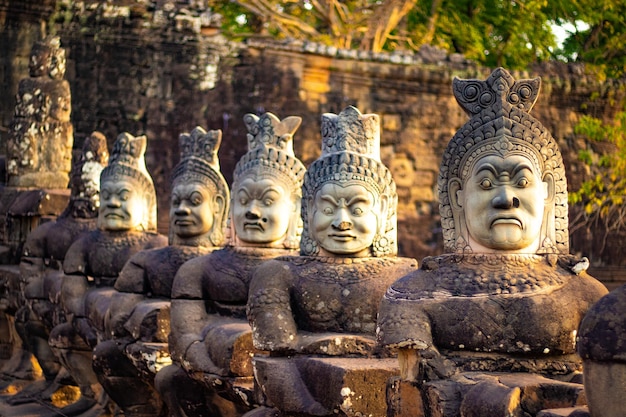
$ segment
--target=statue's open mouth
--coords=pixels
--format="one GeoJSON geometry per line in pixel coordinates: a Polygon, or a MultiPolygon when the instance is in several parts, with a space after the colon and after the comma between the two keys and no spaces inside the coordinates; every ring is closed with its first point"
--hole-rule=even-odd
{"type": "Polygon", "coordinates": [[[106,213],[105,216],[107,218],[123,219],[125,218],[124,215],[114,212],[108,212],[110,213],[106,213]]]}

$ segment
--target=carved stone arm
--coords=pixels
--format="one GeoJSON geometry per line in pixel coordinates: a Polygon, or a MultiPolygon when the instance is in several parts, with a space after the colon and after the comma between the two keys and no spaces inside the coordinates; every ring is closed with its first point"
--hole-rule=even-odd
{"type": "Polygon", "coordinates": [[[278,261],[268,261],[259,266],[253,276],[250,286],[248,302],[248,317],[252,330],[254,345],[256,349],[272,351],[291,351],[297,349],[297,326],[292,313],[290,302],[290,295],[291,277],[288,270],[284,268],[282,263],[278,261]]]}
{"type": "Polygon", "coordinates": [[[147,299],[138,303],[124,324],[124,329],[131,335],[134,340],[139,340],[145,342],[165,342],[168,330],[163,330],[163,326],[169,328],[169,323],[164,323],[161,319],[164,315],[160,314],[165,310],[169,310],[170,306],[169,300],[161,299],[147,299]]]}
{"type": "Polygon", "coordinates": [[[169,346],[171,355],[174,360],[182,363],[187,351],[193,342],[202,342],[204,336],[203,331],[209,320],[209,315],[206,310],[206,304],[204,300],[194,299],[171,299],[170,323],[171,329],[169,340],[169,346]]]}
{"type": "Polygon", "coordinates": [[[133,313],[135,309],[142,301],[146,300],[146,297],[142,294],[136,293],[118,292],[120,291],[114,293],[111,299],[111,303],[105,318],[105,329],[107,337],[118,338],[126,336],[130,333],[124,326],[133,313]]]}

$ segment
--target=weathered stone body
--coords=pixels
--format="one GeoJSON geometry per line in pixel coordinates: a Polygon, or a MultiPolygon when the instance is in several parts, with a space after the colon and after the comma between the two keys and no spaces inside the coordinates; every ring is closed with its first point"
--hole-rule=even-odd
{"type": "Polygon", "coordinates": [[[386,347],[422,350],[436,349],[462,370],[499,372],[512,371],[536,372],[547,375],[563,375],[582,370],[580,360],[575,354],[576,337],[579,324],[585,313],[606,290],[604,286],[584,272],[578,275],[571,271],[570,263],[576,258],[563,255],[487,254],[447,255],[424,258],[420,270],[399,280],[391,286],[382,305],[379,338],[386,347]],[[525,356],[533,357],[530,361],[519,360],[525,356]]]}
{"type": "Polygon", "coordinates": [[[540,79],[514,80],[506,70],[498,68],[485,80],[454,80],[454,92],[458,102],[471,118],[453,137],[444,153],[438,181],[444,245],[449,254],[424,258],[420,269],[400,279],[390,287],[382,300],[378,322],[378,339],[382,347],[398,349],[401,377],[391,382],[408,389],[394,391],[389,401],[397,405],[390,414],[401,415],[402,395],[420,395],[425,401],[418,406],[418,415],[429,415],[429,409],[438,408],[441,416],[535,415],[548,406],[570,407],[584,403],[584,396],[565,394],[582,391],[580,385],[568,384],[582,368],[580,359],[575,353],[576,334],[580,321],[591,306],[608,290],[585,272],[589,265],[587,258],[579,259],[568,254],[567,187],[562,158],[556,142],[542,124],[529,114],[539,94],[540,79]],[[543,386],[545,399],[539,402],[531,393],[543,386]]]}
{"type": "Polygon", "coordinates": [[[64,315],[58,303],[62,273],[62,263],[69,248],[80,235],[96,228],[99,199],[98,193],[100,174],[108,159],[106,138],[98,132],[94,132],[84,143],[83,148],[72,169],[70,202],[67,207],[57,220],[44,223],[30,233],[24,247],[24,252],[20,265],[21,282],[19,298],[21,307],[16,314],[16,327],[26,349],[36,357],[43,371],[44,381],[30,386],[23,392],[7,400],[11,405],[41,399],[40,394],[49,400],[51,395],[58,386],[54,381],[61,367],[48,345],[49,332],[57,325],[64,321],[64,315]]]}
{"type": "Polygon", "coordinates": [[[278,258],[263,265],[254,275],[258,277],[250,291],[250,315],[255,336],[255,345],[262,350],[283,352],[325,353],[328,348],[328,355],[359,354],[367,356],[375,352],[375,342],[376,320],[380,301],[386,290],[397,278],[415,270],[417,262],[407,258],[385,257],[349,258],[313,256],[292,256],[278,258]],[[356,350],[352,353],[350,347],[344,344],[336,345],[333,338],[335,332],[349,338],[348,334],[362,335],[363,340],[355,345],[356,350]],[[325,336],[328,347],[315,341],[321,336],[325,336]],[[312,345],[308,347],[307,338],[311,341],[312,345]]]}
{"type": "Polygon", "coordinates": [[[250,327],[245,318],[248,287],[254,270],[260,263],[278,256],[293,254],[299,242],[301,229],[298,216],[300,207],[301,185],[305,170],[293,151],[293,135],[302,120],[298,117],[287,117],[281,121],[270,112],[258,117],[249,113],[244,120],[248,130],[248,152],[239,160],[234,173],[230,222],[231,242],[225,248],[187,262],[178,270],[172,290],[170,348],[173,364],[159,371],[154,382],[173,416],[199,416],[203,415],[236,416],[250,410],[257,402],[253,395],[251,358],[254,351],[250,327]]]}
{"type": "Polygon", "coordinates": [[[258,413],[286,415],[363,415],[382,416],[386,414],[385,392],[387,379],[399,371],[385,350],[378,349],[375,342],[376,322],[380,300],[391,283],[417,268],[417,261],[406,258],[396,258],[396,216],[397,199],[394,182],[389,171],[379,160],[379,116],[370,114],[362,115],[355,107],[348,107],[339,114],[325,114],[322,118],[322,156],[309,167],[303,186],[302,217],[304,225],[300,256],[281,257],[263,264],[255,272],[250,287],[248,302],[248,318],[252,326],[254,347],[269,351],[269,355],[255,354],[254,365],[256,382],[269,408],[258,413]]]}
{"type": "Polygon", "coordinates": [[[623,415],[626,405],[626,400],[623,394],[626,383],[626,316],[626,286],[621,286],[598,301],[589,311],[580,325],[578,340],[578,352],[583,359],[584,371],[584,385],[590,412],[593,417],[611,417],[623,415]]]}
{"type": "Polygon", "coordinates": [[[167,245],[167,238],[156,233],[156,198],[151,178],[147,172],[143,158],[147,139],[124,133],[117,138],[107,167],[102,171],[100,185],[100,206],[98,216],[98,229],[83,235],[73,243],[67,252],[63,264],[64,275],[62,280],[60,300],[69,322],[55,326],[50,335],[49,342],[52,349],[80,388],[81,396],[79,400],[59,410],[55,415],[79,415],[95,411],[102,405],[97,402],[102,389],[92,368],[92,350],[105,331],[105,318],[113,292],[113,286],[120,272],[130,257],[142,250],[158,248],[167,245]]]}
{"type": "Polygon", "coordinates": [[[14,117],[11,123],[7,147],[8,154],[7,163],[8,185],[16,187],[67,188],[71,166],[71,155],[73,143],[73,128],[70,121],[71,107],[71,96],[69,84],[64,78],[65,72],[65,52],[60,46],[59,37],[49,37],[33,45],[29,64],[30,78],[20,81],[14,117]]]}
{"type": "Polygon", "coordinates": [[[165,413],[162,402],[153,385],[154,378],[159,369],[171,362],[167,342],[170,329],[168,318],[174,277],[181,266],[191,259],[208,254],[223,244],[224,232],[229,205],[229,193],[227,184],[220,172],[217,154],[221,139],[221,131],[207,131],[197,126],[192,132],[180,134],[181,160],[175,169],[170,216],[170,247],[140,251],[128,260],[115,283],[111,301],[104,320],[105,328],[101,339],[94,350],[94,367],[99,380],[109,395],[123,411],[126,416],[153,416],[165,413]]]}

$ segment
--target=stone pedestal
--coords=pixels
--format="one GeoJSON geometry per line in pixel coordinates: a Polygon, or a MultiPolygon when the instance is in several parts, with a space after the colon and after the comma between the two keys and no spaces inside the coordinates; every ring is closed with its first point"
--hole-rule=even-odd
{"type": "Polygon", "coordinates": [[[70,193],[70,189],[29,189],[10,187],[5,187],[0,190],[0,216],[5,218],[0,223],[0,264],[18,264],[22,254],[23,246],[29,233],[43,222],[56,218],[65,208],[68,204],[70,193]]]}
{"type": "Polygon", "coordinates": [[[265,357],[257,355],[254,360],[257,383],[265,394],[268,405],[280,404],[280,412],[285,415],[306,411],[312,415],[323,413],[350,416],[365,416],[380,417],[387,416],[386,395],[387,381],[399,373],[397,360],[392,358],[386,359],[334,357],[314,357],[298,356],[290,358],[265,357]],[[297,383],[291,384],[292,380],[307,381],[306,385],[312,397],[311,407],[321,406],[327,410],[307,410],[307,405],[302,403],[303,396],[297,383]],[[279,390],[273,390],[277,385],[283,385],[279,390]],[[313,397],[320,403],[313,405],[313,397]],[[293,374],[298,374],[300,378],[292,378],[293,374]],[[290,389],[294,390],[294,395],[289,395],[290,389]]]}
{"type": "Polygon", "coordinates": [[[388,398],[389,408],[387,416],[401,417],[406,415],[432,417],[454,417],[458,416],[469,417],[504,416],[518,417],[535,416],[569,416],[575,411],[580,412],[586,405],[586,398],[582,384],[564,382],[546,378],[536,374],[520,373],[475,373],[470,372],[456,375],[452,378],[421,383],[393,378],[388,383],[388,398]],[[554,414],[556,409],[567,410],[567,414],[554,414]]]}

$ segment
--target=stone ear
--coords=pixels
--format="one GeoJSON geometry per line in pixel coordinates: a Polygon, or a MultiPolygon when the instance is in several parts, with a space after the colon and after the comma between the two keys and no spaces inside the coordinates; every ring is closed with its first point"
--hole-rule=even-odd
{"type": "Polygon", "coordinates": [[[556,194],[556,187],[554,177],[552,173],[548,172],[544,174],[542,181],[544,185],[545,190],[544,199],[545,204],[549,204],[553,202],[555,198],[556,194]]]}
{"type": "Polygon", "coordinates": [[[225,206],[226,202],[224,196],[219,194],[215,194],[213,201],[213,225],[210,232],[209,237],[210,242],[214,246],[219,246],[223,245],[225,239],[224,235],[224,231],[222,227],[224,219],[223,217],[229,215],[225,211],[225,206]]]}
{"type": "Polygon", "coordinates": [[[462,198],[463,194],[462,185],[460,179],[456,178],[451,178],[448,183],[448,195],[450,202],[451,207],[455,210],[462,210],[462,198]]]}
{"type": "Polygon", "coordinates": [[[284,247],[288,249],[295,249],[299,248],[300,242],[299,236],[300,236],[302,231],[301,228],[302,223],[301,222],[300,214],[302,199],[295,195],[294,194],[293,205],[294,205],[293,210],[290,214],[291,218],[288,225],[287,234],[286,238],[284,242],[284,247]]]}
{"type": "Polygon", "coordinates": [[[389,203],[389,196],[385,195],[380,195],[380,217],[378,220],[378,232],[382,235],[386,234],[389,203]]]}
{"type": "MultiPolygon", "coordinates": [[[[224,196],[220,195],[221,194],[217,194],[214,196],[213,207],[213,214],[216,215],[220,215],[220,217],[224,215],[225,200],[224,196]]],[[[222,219],[220,218],[220,220],[224,220],[222,219]]]]}

